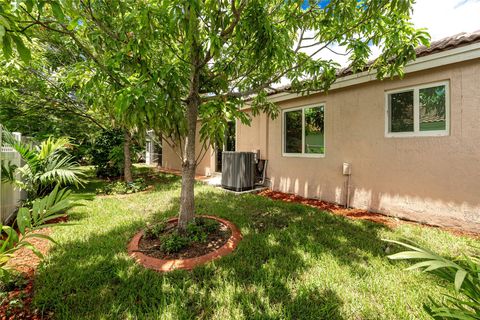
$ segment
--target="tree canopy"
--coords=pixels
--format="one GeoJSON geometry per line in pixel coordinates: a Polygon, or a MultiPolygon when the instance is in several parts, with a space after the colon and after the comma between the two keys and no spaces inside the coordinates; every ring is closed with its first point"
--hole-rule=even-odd
{"type": "Polygon", "coordinates": [[[273,117],[278,113],[277,108],[267,97],[281,80],[287,80],[294,92],[326,91],[336,79],[339,65],[333,60],[322,58],[322,52],[331,51],[334,44],[346,48],[353,72],[368,68],[376,71],[379,78],[402,74],[402,67],[415,57],[415,46],[428,43],[428,33],[415,29],[410,21],[413,0],[333,0],[329,1],[277,0],[183,0],[179,1],[121,0],[13,1],[1,0],[0,19],[0,37],[4,54],[7,59],[18,57],[26,64],[31,60],[30,43],[42,42],[45,34],[68,47],[74,48],[79,58],[65,77],[81,98],[96,109],[104,108],[127,128],[152,128],[161,133],[182,159],[183,172],[180,219],[181,229],[194,217],[193,183],[196,165],[201,154],[195,147],[197,123],[200,119],[200,138],[205,146],[222,140],[229,119],[237,119],[248,124],[250,115],[241,111],[247,106],[253,116],[263,111],[273,117]],[[374,63],[368,64],[372,45],[380,46],[381,53],[374,63]]]}

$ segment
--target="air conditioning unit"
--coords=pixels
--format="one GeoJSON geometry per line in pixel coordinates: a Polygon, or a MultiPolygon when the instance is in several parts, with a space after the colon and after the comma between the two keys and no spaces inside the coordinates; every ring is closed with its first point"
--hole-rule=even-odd
{"type": "Polygon", "coordinates": [[[226,189],[237,191],[244,191],[253,189],[255,185],[255,163],[256,153],[252,152],[242,152],[224,151],[222,154],[222,187],[226,189]]]}

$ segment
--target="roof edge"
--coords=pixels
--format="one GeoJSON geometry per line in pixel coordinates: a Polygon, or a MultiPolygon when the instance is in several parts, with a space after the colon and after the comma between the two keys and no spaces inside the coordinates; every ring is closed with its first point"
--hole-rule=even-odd
{"type": "MultiPolygon", "coordinates": [[[[406,64],[404,68],[404,73],[406,74],[430,69],[447,65],[463,62],[480,58],[480,42],[476,42],[476,43],[465,45],[437,53],[433,53],[419,57],[417,59],[406,64]]],[[[365,71],[358,73],[340,77],[330,86],[329,91],[365,83],[377,80],[377,71],[365,71]]],[[[286,92],[282,92],[271,94],[268,98],[270,102],[279,102],[325,92],[320,90],[321,91],[312,91],[308,94],[286,92]]]]}

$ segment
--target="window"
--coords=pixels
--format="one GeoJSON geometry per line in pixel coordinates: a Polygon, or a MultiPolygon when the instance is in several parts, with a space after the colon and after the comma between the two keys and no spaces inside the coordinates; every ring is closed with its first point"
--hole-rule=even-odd
{"type": "Polygon", "coordinates": [[[325,152],[324,137],[324,105],[320,105],[316,106],[310,106],[283,111],[283,156],[304,156],[319,157],[323,156],[325,152]]]}
{"type": "Polygon", "coordinates": [[[386,93],[387,104],[386,109],[387,113],[386,117],[386,136],[396,137],[407,136],[431,136],[448,135],[449,129],[449,89],[448,82],[424,85],[406,89],[391,91],[386,93]]]}

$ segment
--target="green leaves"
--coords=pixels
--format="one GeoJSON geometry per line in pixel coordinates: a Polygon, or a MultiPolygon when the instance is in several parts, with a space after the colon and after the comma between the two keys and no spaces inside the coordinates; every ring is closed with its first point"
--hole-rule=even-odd
{"type": "Polygon", "coordinates": [[[26,63],[29,63],[31,59],[31,51],[25,45],[23,39],[19,36],[10,33],[6,33],[5,27],[0,25],[0,45],[2,46],[2,50],[4,55],[7,60],[11,59],[13,56],[12,41],[14,45],[15,43],[15,47],[19,55],[21,60],[26,63]]]}
{"type": "Polygon", "coordinates": [[[10,23],[7,19],[6,17],[1,14],[0,15],[0,26],[1,24],[4,28],[5,29],[11,29],[11,27],[10,23]]]}
{"type": "Polygon", "coordinates": [[[16,48],[23,62],[27,63],[30,62],[31,58],[31,54],[30,50],[26,47],[23,41],[19,36],[13,35],[11,37],[14,42],[16,46],[16,48]]]}
{"type": "Polygon", "coordinates": [[[10,165],[6,165],[2,166],[2,179],[19,186],[27,192],[29,201],[45,195],[52,191],[55,185],[68,186],[82,186],[84,174],[72,157],[67,151],[67,147],[70,143],[68,139],[64,138],[49,138],[41,143],[35,148],[31,146],[15,140],[8,131],[3,131],[4,137],[4,144],[13,148],[19,153],[25,164],[21,167],[10,165]]]}
{"type": "Polygon", "coordinates": [[[23,234],[25,233],[25,229],[28,227],[31,227],[31,221],[30,212],[28,208],[25,208],[23,207],[19,209],[17,215],[17,224],[19,228],[20,233],[23,234]]]}
{"type": "Polygon", "coordinates": [[[61,21],[65,20],[65,16],[62,9],[61,4],[56,1],[52,1],[50,4],[52,8],[53,14],[59,21],[61,21]]]}
{"type": "Polygon", "coordinates": [[[0,25],[0,42],[3,42],[3,37],[5,36],[6,32],[6,30],[4,26],[2,25],[0,25]]]}
{"type": "Polygon", "coordinates": [[[56,225],[49,222],[53,220],[65,216],[67,210],[80,204],[72,202],[71,192],[66,189],[59,189],[58,184],[48,196],[33,201],[31,209],[25,207],[19,208],[16,221],[21,237],[19,237],[17,233],[12,227],[0,225],[0,279],[9,273],[6,265],[16,251],[22,248],[27,248],[40,258],[43,258],[43,255],[29,240],[33,238],[43,239],[54,242],[54,240],[48,235],[37,233],[34,231],[56,225]]]}
{"type": "Polygon", "coordinates": [[[12,54],[11,37],[6,35],[5,34],[2,38],[2,42],[1,42],[3,54],[7,60],[11,58],[12,54]]]}
{"type": "Polygon", "coordinates": [[[406,242],[390,240],[383,240],[388,242],[398,244],[411,250],[389,255],[388,258],[393,260],[408,259],[417,259],[424,260],[407,268],[407,270],[412,270],[419,269],[425,272],[431,272],[448,281],[454,284],[455,290],[463,295],[453,297],[448,295],[445,300],[440,303],[431,300],[431,306],[425,306],[425,310],[434,318],[449,319],[460,319],[464,320],[475,319],[479,319],[480,311],[480,261],[477,256],[470,257],[464,256],[462,260],[454,261],[444,258],[426,249],[420,247],[410,242],[406,242]]]}
{"type": "Polygon", "coordinates": [[[31,54],[29,49],[25,45],[20,35],[13,31],[18,28],[15,22],[14,16],[7,12],[0,12],[0,45],[2,49],[4,55],[7,60],[11,59],[13,52],[12,47],[12,43],[15,44],[15,47],[20,57],[23,62],[28,63],[31,58],[31,54]]]}

